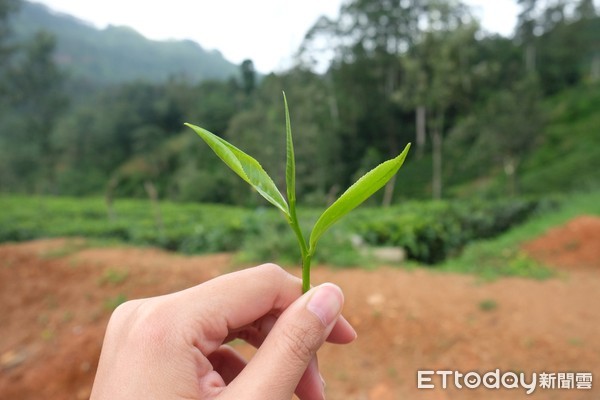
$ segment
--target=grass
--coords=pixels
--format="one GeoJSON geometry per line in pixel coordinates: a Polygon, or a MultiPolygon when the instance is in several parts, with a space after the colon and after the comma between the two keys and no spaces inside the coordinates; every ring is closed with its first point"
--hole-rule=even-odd
{"type": "MultiPolygon", "coordinates": [[[[0,207],[3,211],[0,215],[0,242],[29,240],[42,237],[72,237],[77,236],[115,243],[128,243],[155,246],[187,253],[194,253],[236,250],[244,227],[252,224],[253,212],[237,207],[219,205],[163,202],[160,205],[164,229],[157,222],[149,201],[124,199],[115,201],[113,211],[114,217],[110,220],[103,198],[82,198],[15,196],[0,195],[0,207]]],[[[76,245],[67,245],[56,254],[49,254],[48,257],[61,256],[79,250],[76,245]]]]}
{"type": "Polygon", "coordinates": [[[600,114],[597,109],[600,105],[600,84],[591,84],[576,87],[562,92],[545,101],[545,108],[548,114],[548,124],[544,132],[544,138],[541,144],[523,165],[523,172],[521,181],[522,189],[530,193],[564,192],[582,189],[597,187],[600,182],[600,136],[597,131],[600,124],[600,114]]]}
{"type": "MultiPolygon", "coordinates": [[[[28,240],[47,237],[85,237],[85,242],[71,241],[46,256],[50,258],[68,255],[86,246],[126,243],[144,246],[153,246],[184,253],[240,252],[244,261],[270,261],[296,265],[299,259],[296,238],[289,231],[287,224],[279,219],[278,211],[262,208],[249,209],[223,205],[160,202],[161,224],[156,220],[154,211],[147,200],[119,199],[114,202],[111,219],[102,198],[33,197],[0,195],[0,242],[28,240]]],[[[410,259],[434,263],[453,253],[465,243],[481,236],[492,236],[519,222],[535,208],[534,202],[515,200],[502,202],[407,202],[385,209],[363,207],[335,226],[324,236],[314,262],[345,266],[362,266],[370,263],[351,243],[351,235],[362,236],[368,246],[383,246],[404,247],[410,259]]],[[[321,209],[302,209],[303,230],[307,231],[317,218],[321,209]]]]}
{"type": "Polygon", "coordinates": [[[125,282],[129,276],[129,271],[122,269],[111,268],[107,268],[99,279],[99,285],[103,286],[109,284],[115,286],[117,286],[125,282]]]}
{"type": "Polygon", "coordinates": [[[127,298],[125,294],[121,293],[118,294],[112,297],[106,298],[103,305],[105,310],[111,312],[115,310],[118,306],[127,301],[127,298]]]}
{"type": "Polygon", "coordinates": [[[495,310],[498,306],[497,302],[495,300],[491,299],[484,299],[486,300],[482,300],[479,304],[479,310],[487,312],[495,310]]]}
{"type": "Polygon", "coordinates": [[[440,268],[445,271],[478,274],[488,281],[501,276],[519,276],[540,279],[546,279],[554,275],[552,270],[527,256],[521,249],[522,244],[543,234],[553,227],[561,225],[573,218],[584,214],[595,215],[600,215],[600,191],[570,195],[566,195],[559,202],[563,205],[557,210],[541,214],[493,239],[473,242],[467,245],[458,257],[446,261],[440,268]]]}
{"type": "Polygon", "coordinates": [[[73,239],[65,242],[63,246],[51,249],[43,253],[41,256],[44,259],[51,259],[62,258],[67,256],[72,255],[90,246],[85,240],[79,239],[73,239]]]}

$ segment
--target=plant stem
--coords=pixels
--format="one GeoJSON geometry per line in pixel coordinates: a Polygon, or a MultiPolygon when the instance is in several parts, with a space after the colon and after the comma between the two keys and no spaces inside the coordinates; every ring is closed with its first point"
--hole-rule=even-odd
{"type": "Polygon", "coordinates": [[[307,253],[303,258],[302,273],[302,293],[306,293],[310,288],[310,268],[311,260],[312,256],[311,255],[307,253]]]}
{"type": "Polygon", "coordinates": [[[311,255],[297,219],[295,198],[289,199],[289,205],[290,213],[288,222],[296,235],[298,242],[300,246],[302,262],[302,292],[305,293],[310,289],[310,271],[311,255]]]}

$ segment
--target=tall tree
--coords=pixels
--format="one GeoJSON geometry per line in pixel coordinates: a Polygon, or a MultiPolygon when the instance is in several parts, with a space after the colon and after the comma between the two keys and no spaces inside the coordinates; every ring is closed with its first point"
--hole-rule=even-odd
{"type": "Polygon", "coordinates": [[[53,169],[55,153],[51,137],[54,126],[58,118],[67,106],[67,99],[63,89],[64,76],[55,63],[53,57],[55,45],[54,36],[44,32],[40,32],[22,46],[22,56],[18,57],[9,67],[6,73],[7,79],[5,87],[7,88],[6,100],[9,113],[5,121],[9,125],[2,128],[7,130],[3,133],[9,153],[6,166],[11,173],[13,184],[23,190],[39,192],[54,192],[53,169]]]}
{"type": "Polygon", "coordinates": [[[0,72],[7,67],[8,63],[7,62],[12,52],[12,46],[8,42],[11,32],[10,34],[9,16],[17,10],[19,5],[19,0],[0,0],[0,72]]]}
{"type": "Polygon", "coordinates": [[[451,136],[451,145],[468,150],[460,152],[467,155],[464,160],[464,168],[474,168],[479,163],[486,163],[491,161],[505,173],[507,185],[506,192],[512,195],[518,194],[519,190],[518,180],[520,167],[524,158],[528,155],[536,144],[543,128],[544,116],[539,103],[541,93],[538,80],[535,74],[530,74],[505,89],[498,92],[482,107],[476,112],[466,117],[455,127],[451,136]]]}
{"type": "Polygon", "coordinates": [[[536,49],[534,41],[536,34],[539,34],[535,11],[538,0],[518,0],[518,4],[523,8],[519,14],[516,31],[516,39],[520,42],[524,49],[524,59],[525,69],[530,73],[535,71],[536,67],[536,49]]]}
{"type": "MultiPolygon", "coordinates": [[[[410,140],[407,134],[405,114],[393,100],[394,94],[402,83],[402,66],[399,60],[400,55],[407,51],[418,39],[420,17],[426,8],[425,2],[413,0],[399,2],[392,0],[355,0],[342,4],[338,20],[320,19],[308,33],[302,47],[301,59],[310,59],[309,51],[319,48],[319,43],[328,43],[329,52],[334,55],[333,63],[328,73],[334,97],[330,102],[339,120],[339,133],[346,145],[342,157],[347,169],[346,176],[354,176],[362,168],[363,160],[380,153],[380,161],[397,153],[404,142],[410,140]]],[[[392,180],[386,189],[384,203],[390,203],[394,187],[392,180]]]]}
{"type": "MultiPolygon", "coordinates": [[[[445,123],[445,115],[450,103],[448,96],[453,93],[448,81],[457,80],[467,84],[468,77],[463,73],[467,50],[460,50],[460,45],[441,46],[446,36],[470,19],[467,8],[459,1],[453,0],[396,1],[392,0],[354,0],[343,4],[338,20],[321,19],[308,33],[302,49],[307,52],[319,47],[319,43],[330,43],[334,61],[329,71],[337,98],[335,103],[342,117],[341,134],[348,145],[345,149],[345,163],[356,171],[363,157],[379,153],[388,157],[398,151],[399,143],[411,140],[410,134],[414,129],[407,114],[416,110],[418,154],[424,146],[425,116],[430,118],[430,132],[435,145],[435,197],[441,196],[441,144],[445,123]],[[415,62],[401,62],[418,47],[424,54],[414,58],[415,62]]],[[[395,184],[392,179],[386,188],[383,203],[390,203],[395,184]]],[[[311,58],[301,54],[303,61],[311,58]]]]}
{"type": "Polygon", "coordinates": [[[247,95],[251,94],[254,90],[256,86],[256,73],[253,61],[249,59],[247,59],[242,62],[240,69],[241,69],[242,87],[244,91],[247,95]]]}
{"type": "Polygon", "coordinates": [[[412,48],[410,52],[403,57],[406,77],[404,85],[398,91],[396,99],[406,107],[416,107],[417,142],[423,144],[427,117],[432,146],[432,196],[437,199],[441,198],[443,185],[442,179],[443,165],[443,139],[448,123],[447,119],[450,106],[459,110],[472,90],[473,51],[476,46],[475,35],[479,28],[475,23],[463,24],[465,10],[461,7],[452,7],[451,3],[439,2],[433,4],[437,7],[429,10],[426,28],[419,43],[412,48]]]}
{"type": "Polygon", "coordinates": [[[589,19],[593,18],[597,16],[595,6],[593,0],[580,0],[575,9],[577,19],[589,19]]]}

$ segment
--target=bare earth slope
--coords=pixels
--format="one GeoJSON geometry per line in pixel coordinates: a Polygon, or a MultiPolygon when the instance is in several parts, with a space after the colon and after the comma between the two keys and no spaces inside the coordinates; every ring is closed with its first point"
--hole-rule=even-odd
{"type": "MultiPolygon", "coordinates": [[[[594,380],[592,390],[538,388],[530,398],[557,399],[600,399],[600,218],[581,217],[524,246],[529,253],[559,269],[558,277],[545,281],[508,278],[484,284],[475,277],[438,273],[423,269],[411,270],[383,267],[374,270],[314,268],[314,283],[331,281],[341,286],[346,296],[345,314],[358,330],[359,338],[354,344],[341,348],[329,344],[319,353],[320,365],[327,383],[327,399],[509,399],[526,397],[524,389],[456,389],[452,383],[449,389],[417,389],[417,369],[492,372],[523,371],[529,381],[533,372],[592,372],[594,380]]],[[[198,257],[185,257],[153,249],[122,248],[86,248],[84,240],[55,239],[0,246],[0,399],[85,399],[89,396],[106,324],[113,306],[121,300],[158,295],[182,289],[235,269],[230,255],[222,254],[198,257]]],[[[242,353],[251,356],[253,350],[242,344],[236,344],[242,353]]],[[[440,387],[439,377],[432,382],[440,387]]]]}

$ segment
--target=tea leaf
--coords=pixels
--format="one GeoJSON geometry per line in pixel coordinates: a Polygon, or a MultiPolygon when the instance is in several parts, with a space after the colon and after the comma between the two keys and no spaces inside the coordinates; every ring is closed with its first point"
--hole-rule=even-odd
{"type": "Polygon", "coordinates": [[[341,218],[363,202],[388,182],[401,167],[405,159],[410,147],[410,142],[400,155],[379,165],[363,176],[343,193],[317,220],[310,236],[309,245],[311,254],[314,252],[316,244],[322,234],[341,218]]]}
{"type": "Polygon", "coordinates": [[[200,127],[187,123],[185,125],[193,129],[212,149],[222,161],[226,164],[238,175],[245,181],[258,191],[265,199],[278,208],[287,216],[289,216],[289,208],[283,196],[271,178],[264,170],[258,161],[223,139],[200,127]]]}
{"type": "Polygon", "coordinates": [[[303,293],[307,292],[310,287],[310,267],[311,257],[308,253],[308,249],[307,244],[298,221],[296,210],[295,177],[295,159],[289,111],[285,91],[283,94],[284,102],[286,125],[286,176],[287,196],[289,204],[289,217],[288,222],[296,236],[301,250],[302,266],[302,289],[303,293]]]}
{"type": "Polygon", "coordinates": [[[286,126],[286,151],[287,155],[286,160],[286,185],[288,202],[291,204],[295,204],[296,199],[295,192],[295,159],[293,143],[292,139],[291,126],[289,111],[286,97],[285,92],[283,94],[284,102],[286,126]]]}

